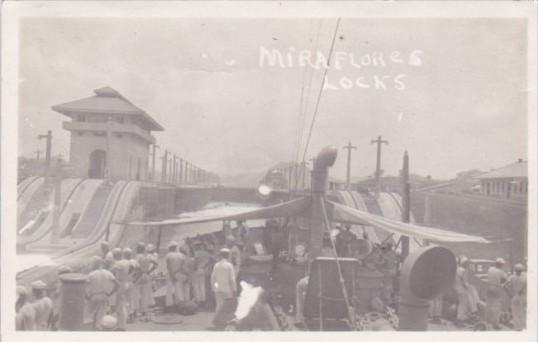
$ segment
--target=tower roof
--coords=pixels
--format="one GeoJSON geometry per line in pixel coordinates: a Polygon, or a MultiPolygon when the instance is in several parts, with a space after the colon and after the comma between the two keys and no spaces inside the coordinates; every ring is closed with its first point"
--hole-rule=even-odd
{"type": "Polygon", "coordinates": [[[162,131],[165,129],[143,110],[137,107],[124,97],[116,90],[108,86],[94,90],[95,95],[93,96],[73,101],[53,106],[52,109],[67,116],[71,117],[75,113],[115,114],[119,114],[139,116],[142,120],[147,129],[155,131],[162,131]]]}

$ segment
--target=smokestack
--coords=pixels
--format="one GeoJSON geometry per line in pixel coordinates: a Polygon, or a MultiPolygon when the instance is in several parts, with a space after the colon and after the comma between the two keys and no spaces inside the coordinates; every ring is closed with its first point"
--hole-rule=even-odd
{"type": "Polygon", "coordinates": [[[311,217],[310,240],[310,258],[312,260],[321,255],[324,229],[324,218],[322,201],[325,201],[325,195],[328,185],[328,177],[329,169],[334,163],[337,157],[338,149],[332,146],[328,146],[321,150],[315,159],[312,174],[312,190],[311,217]]]}

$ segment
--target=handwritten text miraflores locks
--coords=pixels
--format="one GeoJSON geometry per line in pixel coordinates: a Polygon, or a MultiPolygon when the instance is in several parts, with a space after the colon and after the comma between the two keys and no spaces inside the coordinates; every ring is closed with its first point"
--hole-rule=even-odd
{"type": "Polygon", "coordinates": [[[397,66],[421,67],[423,50],[413,50],[409,52],[393,51],[386,52],[378,51],[359,54],[343,51],[334,51],[329,64],[328,56],[320,51],[298,50],[292,47],[284,51],[261,47],[259,52],[259,66],[275,68],[311,68],[321,70],[328,68],[332,70],[345,70],[356,69],[358,74],[353,76],[348,75],[332,77],[329,72],[324,81],[324,90],[348,89],[356,88],[382,90],[393,89],[400,91],[406,90],[406,79],[409,75],[403,71],[410,68],[401,68],[402,72],[394,73],[387,70],[397,70],[397,66]]]}

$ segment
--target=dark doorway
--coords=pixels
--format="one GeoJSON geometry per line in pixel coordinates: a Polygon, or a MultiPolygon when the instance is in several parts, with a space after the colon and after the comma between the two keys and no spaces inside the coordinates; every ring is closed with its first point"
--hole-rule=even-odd
{"type": "Polygon", "coordinates": [[[90,155],[90,159],[88,175],[89,178],[104,178],[104,174],[106,165],[106,152],[99,150],[94,150],[90,155]]]}

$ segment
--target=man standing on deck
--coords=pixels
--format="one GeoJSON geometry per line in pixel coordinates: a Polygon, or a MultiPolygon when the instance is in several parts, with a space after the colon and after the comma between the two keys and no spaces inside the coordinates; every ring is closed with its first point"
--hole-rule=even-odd
{"type": "Polygon", "coordinates": [[[201,240],[195,240],[194,247],[194,265],[193,284],[194,298],[198,305],[202,305],[206,303],[206,274],[207,268],[209,264],[211,255],[210,254],[205,247],[201,240]]]}
{"type": "Polygon", "coordinates": [[[351,225],[346,224],[342,230],[341,227],[339,233],[336,237],[335,245],[337,249],[338,256],[343,257],[349,257],[350,255],[349,247],[351,243],[357,239],[356,235],[351,231],[351,225]]]}
{"type": "Polygon", "coordinates": [[[496,261],[495,266],[491,266],[488,271],[488,284],[486,310],[486,321],[492,325],[494,329],[500,329],[499,320],[502,309],[502,301],[503,285],[506,280],[506,275],[503,269],[505,262],[503,258],[497,258],[496,261]]]}
{"type": "Polygon", "coordinates": [[[238,244],[245,245],[247,244],[247,228],[243,221],[241,220],[237,220],[236,223],[237,227],[236,228],[236,240],[238,244]]]}
{"type": "Polygon", "coordinates": [[[394,249],[394,247],[391,241],[385,241],[381,248],[383,262],[382,265],[382,272],[384,276],[384,296],[386,301],[389,305],[393,305],[394,289],[394,283],[396,280],[398,270],[398,266],[400,262],[400,258],[398,254],[394,249]]]}
{"type": "MultiPolygon", "coordinates": [[[[309,275],[307,274],[302,278],[300,279],[296,285],[296,309],[295,322],[295,326],[299,328],[304,328],[304,305],[306,297],[307,289],[308,289],[309,275]]],[[[308,274],[308,269],[307,272],[308,274]]]]}
{"type": "Polygon", "coordinates": [[[183,285],[186,279],[181,272],[183,267],[184,255],[177,251],[177,244],[175,241],[171,241],[168,246],[168,252],[165,258],[166,265],[168,273],[168,277],[166,289],[166,298],[165,300],[166,310],[170,312],[175,309],[178,303],[185,301],[185,295],[183,285]]]}
{"type": "Polygon", "coordinates": [[[144,318],[147,315],[149,308],[152,304],[152,290],[151,277],[150,275],[157,266],[157,264],[149,254],[147,249],[144,243],[140,242],[137,246],[136,254],[135,259],[139,266],[139,276],[135,284],[135,286],[139,295],[139,311],[144,318]]]}
{"type": "Polygon", "coordinates": [[[131,266],[131,262],[122,258],[122,251],[120,248],[116,248],[112,251],[115,261],[112,268],[112,272],[119,283],[118,289],[115,295],[115,310],[118,322],[118,329],[124,332],[126,328],[128,309],[128,288],[131,266]]]}
{"type": "Polygon", "coordinates": [[[465,256],[461,256],[459,261],[459,265],[457,266],[455,278],[454,279],[453,288],[456,293],[458,298],[456,322],[456,326],[462,326],[464,322],[468,320],[468,313],[471,311],[470,308],[468,289],[468,285],[466,276],[466,272],[465,268],[468,262],[468,260],[465,256]]]}
{"type": "Polygon", "coordinates": [[[129,265],[129,274],[127,284],[127,303],[128,321],[132,322],[136,315],[139,309],[138,305],[139,303],[139,297],[138,288],[134,285],[140,276],[140,272],[138,263],[132,257],[132,250],[129,248],[125,248],[123,251],[123,258],[128,261],[129,265]]]}
{"type": "Polygon", "coordinates": [[[35,299],[32,304],[35,310],[36,330],[48,330],[50,319],[52,318],[53,310],[53,304],[51,299],[45,295],[45,290],[47,286],[43,281],[39,280],[32,283],[32,292],[35,299]]]}
{"type": "Polygon", "coordinates": [[[104,268],[110,270],[112,267],[114,263],[114,258],[112,252],[110,251],[110,247],[108,242],[106,241],[102,241],[101,244],[101,256],[104,261],[104,268]]]}
{"type": "Polygon", "coordinates": [[[184,295],[184,301],[188,302],[192,300],[192,295],[191,290],[194,273],[194,256],[190,247],[188,244],[183,244],[180,249],[181,254],[185,257],[181,269],[181,277],[185,279],[183,283],[184,295]]]}
{"type": "Polygon", "coordinates": [[[230,251],[230,253],[229,260],[234,267],[234,271],[237,278],[239,280],[239,276],[241,267],[241,252],[237,244],[237,240],[234,238],[235,237],[231,235],[227,237],[226,242],[227,247],[230,251]]]}
{"type": "Polygon", "coordinates": [[[93,264],[94,270],[88,274],[86,292],[86,299],[88,302],[88,308],[93,320],[93,329],[101,329],[100,324],[104,316],[105,316],[108,304],[108,298],[119,289],[119,283],[111,272],[105,269],[104,268],[104,260],[98,256],[93,256],[93,264]]]}
{"type": "Polygon", "coordinates": [[[18,286],[17,289],[16,312],[16,330],[21,331],[30,331],[35,330],[35,325],[36,313],[34,307],[28,300],[28,292],[26,288],[22,286],[18,286]]]}
{"type": "Polygon", "coordinates": [[[221,258],[214,266],[211,276],[211,280],[212,288],[214,292],[216,301],[216,311],[213,323],[216,329],[223,329],[228,321],[232,319],[235,308],[235,299],[237,292],[236,276],[233,265],[229,261],[230,250],[227,248],[222,248],[219,253],[221,258]]]}
{"type": "Polygon", "coordinates": [[[505,284],[505,286],[508,290],[511,296],[511,303],[512,321],[514,329],[518,331],[523,330],[526,324],[526,293],[527,285],[525,272],[523,272],[524,268],[523,264],[516,264],[514,267],[515,274],[511,275],[505,284]]]}

